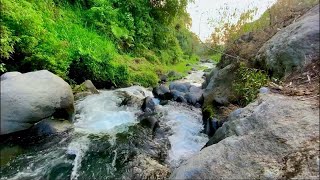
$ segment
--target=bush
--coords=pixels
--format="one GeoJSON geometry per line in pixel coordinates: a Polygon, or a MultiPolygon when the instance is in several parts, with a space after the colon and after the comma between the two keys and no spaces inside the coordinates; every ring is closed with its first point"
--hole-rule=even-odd
{"type": "Polygon", "coordinates": [[[72,62],[70,66],[68,76],[70,80],[75,82],[75,83],[79,84],[88,79],[92,81],[97,87],[102,87],[108,83],[110,87],[111,86],[112,80],[112,69],[111,65],[107,60],[101,61],[98,60],[90,54],[84,52],[78,51],[76,54],[75,58],[72,62]]]}
{"type": "Polygon", "coordinates": [[[233,90],[234,90],[240,105],[244,106],[248,104],[253,101],[256,97],[258,93],[258,89],[263,86],[267,84],[268,80],[268,76],[267,75],[264,71],[256,69],[249,68],[244,66],[245,65],[240,65],[239,69],[236,72],[236,78],[233,83],[233,90]]]}
{"type": "Polygon", "coordinates": [[[191,57],[194,38],[194,34],[188,31],[186,27],[187,21],[182,20],[186,15],[186,1],[173,0],[165,4],[165,7],[159,6],[154,6],[152,2],[143,0],[128,1],[112,0],[48,0],[44,1],[18,0],[2,0],[1,5],[0,34],[1,41],[0,52],[0,73],[7,71],[15,71],[26,72],[35,70],[46,69],[73,83],[80,83],[89,78],[100,88],[106,88],[112,85],[118,87],[127,85],[132,81],[145,86],[154,85],[158,78],[154,66],[163,67],[181,62],[186,54],[191,57]],[[148,61],[143,61],[143,65],[130,61],[130,58],[144,57],[148,61]],[[184,36],[177,39],[179,32],[183,32],[184,36]],[[137,68],[137,72],[132,71],[131,67],[137,68]],[[179,30],[175,27],[179,23],[179,30]]]}

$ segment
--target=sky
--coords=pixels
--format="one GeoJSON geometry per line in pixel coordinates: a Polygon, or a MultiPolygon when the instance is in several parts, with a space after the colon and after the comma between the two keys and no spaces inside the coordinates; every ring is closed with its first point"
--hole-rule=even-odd
{"type": "Polygon", "coordinates": [[[237,8],[237,14],[240,14],[245,11],[249,9],[258,8],[258,10],[254,18],[254,20],[259,18],[267,9],[278,0],[195,0],[195,2],[188,5],[187,10],[190,15],[192,19],[192,23],[191,30],[192,31],[199,36],[202,41],[205,41],[210,35],[213,31],[214,27],[214,23],[208,23],[210,19],[217,21],[221,18],[219,15],[219,9],[228,6],[229,8],[228,13],[233,13],[237,8]],[[200,25],[200,31],[198,30],[200,25]],[[200,37],[199,35],[200,32],[200,37]]]}

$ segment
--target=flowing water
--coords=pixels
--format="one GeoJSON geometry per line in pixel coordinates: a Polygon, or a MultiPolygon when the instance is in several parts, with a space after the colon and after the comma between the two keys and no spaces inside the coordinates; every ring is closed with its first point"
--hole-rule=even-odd
{"type": "Polygon", "coordinates": [[[155,117],[159,120],[159,126],[155,131],[139,123],[139,118],[143,113],[140,108],[142,100],[148,96],[154,97],[150,91],[138,85],[127,88],[103,91],[99,94],[88,96],[76,102],[76,114],[73,128],[69,131],[52,136],[30,137],[22,136],[14,139],[0,142],[1,156],[5,156],[6,161],[1,161],[1,179],[124,179],[167,178],[173,168],[178,167],[181,163],[189,158],[203,147],[208,139],[201,132],[203,128],[201,110],[188,105],[170,101],[165,105],[159,105],[159,99],[152,98],[157,105],[155,117]],[[129,103],[122,103],[130,97],[129,103]]]}
{"type": "MultiPolygon", "coordinates": [[[[192,73],[187,75],[184,79],[178,81],[181,82],[187,82],[191,84],[196,86],[201,87],[203,82],[204,82],[203,75],[204,75],[204,71],[202,70],[195,70],[197,71],[192,71],[192,73]]],[[[214,64],[212,63],[201,63],[200,66],[201,67],[209,68],[210,69],[214,67],[214,64]]]]}

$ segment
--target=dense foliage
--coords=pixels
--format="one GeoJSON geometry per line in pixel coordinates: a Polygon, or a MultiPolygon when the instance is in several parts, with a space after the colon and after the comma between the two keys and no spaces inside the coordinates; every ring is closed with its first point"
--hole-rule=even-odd
{"type": "Polygon", "coordinates": [[[191,21],[186,11],[187,0],[170,0],[166,1],[156,0],[47,0],[40,1],[31,0],[1,0],[1,19],[0,23],[1,35],[1,44],[0,53],[1,57],[0,68],[1,73],[8,71],[18,71],[25,72],[40,69],[47,69],[57,74],[70,82],[80,83],[86,79],[90,79],[100,87],[117,86],[124,86],[133,83],[138,83],[146,86],[153,85],[158,81],[158,75],[162,73],[166,66],[180,63],[194,57],[194,49],[199,43],[198,38],[187,29],[191,21]]]}

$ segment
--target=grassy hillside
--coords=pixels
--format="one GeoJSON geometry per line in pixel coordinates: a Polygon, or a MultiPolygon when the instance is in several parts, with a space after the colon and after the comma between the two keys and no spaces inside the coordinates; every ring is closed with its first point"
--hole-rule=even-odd
{"type": "Polygon", "coordinates": [[[133,0],[126,1],[116,0],[45,0],[41,1],[31,0],[1,0],[1,19],[0,23],[1,33],[1,44],[0,53],[1,57],[0,68],[1,73],[8,71],[17,71],[24,72],[41,69],[47,69],[57,74],[71,83],[80,83],[86,79],[91,79],[99,88],[114,86],[124,86],[132,84],[140,84],[146,86],[151,86],[157,83],[159,75],[170,69],[174,69],[185,72],[187,69],[176,66],[187,61],[195,62],[197,58],[193,53],[193,48],[199,44],[198,38],[187,29],[190,19],[185,10],[188,1],[171,0],[164,4],[158,4],[158,1],[133,0]]]}

